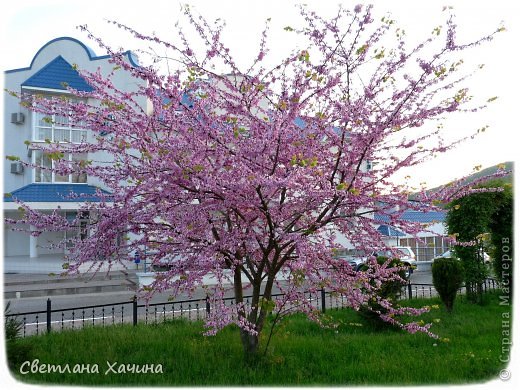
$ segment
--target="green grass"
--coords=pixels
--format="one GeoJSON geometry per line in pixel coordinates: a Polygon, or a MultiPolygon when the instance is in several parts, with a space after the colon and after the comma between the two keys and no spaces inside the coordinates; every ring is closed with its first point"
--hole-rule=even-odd
{"type": "Polygon", "coordinates": [[[391,329],[377,330],[351,310],[328,311],[339,324],[338,329],[324,329],[299,314],[285,320],[274,337],[266,357],[253,364],[244,361],[237,329],[230,326],[214,337],[202,336],[202,324],[183,321],[174,321],[158,325],[120,326],[69,331],[20,340],[23,345],[31,344],[30,360],[39,359],[40,363],[61,364],[99,364],[99,374],[14,374],[22,382],[94,385],[181,385],[185,386],[210,385],[388,385],[421,384],[457,384],[481,382],[495,378],[504,364],[500,362],[502,313],[510,308],[499,305],[498,294],[489,294],[485,306],[472,305],[459,298],[451,315],[446,313],[438,299],[412,301],[414,306],[439,304],[440,308],[422,316],[427,323],[438,317],[440,322],[434,324],[432,330],[443,338],[449,338],[450,342],[441,342],[422,334],[411,335],[391,329]],[[164,374],[106,374],[107,361],[128,364],[162,364],[164,374]]]}

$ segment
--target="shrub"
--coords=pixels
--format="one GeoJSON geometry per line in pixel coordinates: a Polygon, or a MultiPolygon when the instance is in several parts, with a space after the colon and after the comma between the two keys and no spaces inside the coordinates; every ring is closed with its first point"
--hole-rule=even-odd
{"type": "Polygon", "coordinates": [[[461,286],[464,279],[464,269],[461,261],[453,258],[436,258],[432,266],[432,271],[433,283],[441,299],[445,305],[448,312],[452,311],[455,298],[458,290],[461,286]]]}
{"type": "Polygon", "coordinates": [[[6,339],[10,341],[17,339],[21,330],[22,326],[21,322],[15,317],[8,317],[9,314],[11,314],[10,309],[11,302],[8,301],[5,308],[4,312],[5,324],[5,335],[6,339]]]}
{"type": "Polygon", "coordinates": [[[10,301],[8,301],[4,311],[5,323],[5,327],[6,349],[8,366],[11,371],[16,371],[17,367],[25,361],[30,360],[32,349],[32,344],[22,343],[19,339],[20,332],[22,328],[22,324],[17,318],[12,316],[8,317],[11,313],[10,308],[10,301]]]}
{"type": "MultiPolygon", "coordinates": [[[[391,326],[391,324],[381,319],[379,314],[374,311],[378,311],[384,314],[388,311],[380,305],[376,303],[369,306],[364,306],[360,307],[359,314],[377,328],[391,326]]],[[[382,298],[389,299],[395,301],[399,296],[404,282],[397,280],[393,280],[391,281],[382,282],[378,295],[382,298]]],[[[398,267],[403,265],[399,259],[391,259],[386,268],[398,267]]],[[[389,259],[383,256],[379,256],[376,258],[378,265],[382,265],[389,259]]],[[[406,271],[404,269],[398,272],[400,276],[404,281],[406,271]]],[[[366,271],[369,267],[365,265],[359,270],[366,271]]]]}

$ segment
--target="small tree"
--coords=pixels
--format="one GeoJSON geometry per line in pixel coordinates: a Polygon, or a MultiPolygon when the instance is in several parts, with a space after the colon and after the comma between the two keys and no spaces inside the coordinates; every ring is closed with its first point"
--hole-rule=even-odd
{"type": "MultiPolygon", "coordinates": [[[[407,46],[404,33],[388,15],[374,17],[372,7],[357,6],[352,10],[340,8],[335,16],[328,20],[301,6],[302,25],[285,27],[281,34],[296,34],[299,48],[275,59],[268,57],[268,22],[249,66],[239,66],[221,38],[223,25],[206,21],[185,7],[185,15],[194,32],[179,27],[172,42],[142,34],[122,24],[114,23],[152,47],[149,66],[133,67],[122,54],[95,40],[111,54],[114,65],[113,75],[80,71],[92,88],[91,92],[68,91],[83,99],[24,97],[30,109],[48,115],[69,116],[71,124],[80,123],[94,134],[90,143],[27,143],[31,148],[45,152],[54,162],[50,169],[61,175],[80,172],[94,179],[112,195],[97,194],[106,201],[82,205],[76,221],[69,221],[57,210],[50,216],[21,203],[22,221],[33,227],[29,234],[37,235],[46,230],[66,231],[81,223],[79,215],[89,212],[90,234],[74,241],[67,272],[76,274],[85,262],[97,270],[104,262],[128,264],[123,260],[144,247],[154,250],[148,259],[155,264],[170,262],[170,268],[142,293],[147,300],[155,292],[168,291],[174,296],[201,287],[206,274],[216,275],[219,284],[208,291],[213,307],[207,320],[208,334],[213,334],[229,324],[238,324],[246,357],[256,354],[267,316],[271,312],[299,310],[318,320],[315,308],[305,292],[324,288],[345,296],[347,303],[356,309],[375,298],[387,311],[387,315],[422,314],[426,309],[394,308],[374,286],[398,277],[394,270],[378,267],[358,274],[333,255],[339,233],[358,248],[379,250],[386,247],[374,218],[375,212],[393,216],[402,231],[415,235],[424,228],[418,223],[399,220],[395,210],[436,210],[433,199],[448,201],[456,194],[468,192],[458,184],[439,193],[423,195],[420,202],[409,202],[407,186],[391,184],[390,177],[456,145],[443,140],[437,121],[456,112],[468,112],[486,106],[486,100],[473,104],[465,81],[474,70],[460,60],[461,52],[491,39],[501,28],[469,44],[457,41],[453,16],[417,45],[407,46]],[[115,80],[118,72],[128,72],[141,81],[135,92],[120,91],[115,80]],[[110,157],[105,160],[68,161],[69,152],[110,157]],[[232,306],[224,304],[224,290],[229,282],[236,298],[232,306]],[[283,303],[272,298],[275,287],[286,294],[283,303]],[[137,102],[148,100],[151,111],[145,111],[137,102]],[[367,169],[367,160],[380,162],[374,169],[367,169]],[[131,234],[135,240],[118,240],[119,236],[131,234]],[[246,301],[244,293],[250,286],[252,297],[246,301]],[[166,61],[165,72],[157,66],[166,61]]],[[[415,322],[398,325],[411,332],[429,330],[415,322]]]]}
{"type": "Polygon", "coordinates": [[[495,209],[490,219],[489,228],[491,235],[491,253],[494,271],[496,278],[502,283],[504,288],[508,288],[512,295],[513,281],[514,239],[513,234],[513,207],[514,201],[512,187],[511,183],[500,183],[504,191],[496,194],[495,199],[495,209]]]}
{"type": "Polygon", "coordinates": [[[458,289],[461,287],[464,279],[463,277],[464,271],[462,263],[458,259],[448,258],[436,258],[432,266],[432,271],[433,283],[441,299],[445,305],[448,312],[452,312],[454,303],[458,289]]]}
{"type": "Polygon", "coordinates": [[[19,337],[23,326],[22,322],[15,316],[11,316],[11,302],[8,301],[4,310],[4,314],[5,322],[4,327],[6,343],[6,354],[8,366],[11,371],[16,371],[20,364],[30,359],[32,348],[32,344],[22,342],[19,337]]]}
{"type": "Polygon", "coordinates": [[[503,246],[502,239],[506,238],[512,243],[511,237],[512,221],[512,201],[511,186],[502,180],[491,180],[480,184],[476,193],[469,194],[451,202],[447,217],[448,233],[454,235],[461,244],[454,247],[455,253],[461,260],[464,267],[464,277],[466,288],[466,293],[469,300],[474,302],[481,300],[482,286],[490,271],[484,262],[483,253],[488,249],[487,241],[483,239],[491,232],[491,242],[494,248],[492,254],[495,260],[495,272],[500,272],[496,275],[500,278],[502,263],[502,252],[503,246]]]}

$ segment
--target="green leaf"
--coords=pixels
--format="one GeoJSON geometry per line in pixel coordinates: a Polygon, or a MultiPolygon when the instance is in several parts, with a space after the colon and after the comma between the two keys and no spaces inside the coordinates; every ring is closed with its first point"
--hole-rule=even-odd
{"type": "Polygon", "coordinates": [[[51,153],[47,153],[48,158],[50,158],[52,160],[59,160],[64,158],[64,153],[60,152],[53,152],[51,153]]]}
{"type": "Polygon", "coordinates": [[[8,155],[6,157],[7,160],[14,161],[18,161],[21,159],[18,156],[8,155]]]}
{"type": "Polygon", "coordinates": [[[294,29],[292,27],[288,26],[287,26],[283,29],[286,31],[294,31],[294,29]]]}
{"type": "Polygon", "coordinates": [[[365,53],[368,48],[368,45],[366,44],[360,47],[356,50],[356,55],[360,55],[365,53]]]}
{"type": "Polygon", "coordinates": [[[360,194],[360,190],[356,188],[352,188],[348,191],[351,193],[356,196],[360,194]]]}
{"type": "Polygon", "coordinates": [[[18,94],[16,92],[8,90],[9,89],[4,89],[5,93],[6,91],[10,96],[14,97],[18,97],[18,94]]]}
{"type": "Polygon", "coordinates": [[[305,275],[303,271],[301,270],[293,270],[291,273],[291,274],[293,278],[293,284],[297,287],[299,287],[303,285],[305,281],[305,275]]]}
{"type": "Polygon", "coordinates": [[[302,50],[299,57],[297,58],[301,61],[308,62],[310,61],[310,55],[308,51],[306,50],[302,50]]]}
{"type": "Polygon", "coordinates": [[[260,308],[268,313],[272,312],[275,308],[275,302],[272,300],[268,300],[264,298],[261,298],[259,301],[259,306],[260,308]]]}
{"type": "Polygon", "coordinates": [[[339,183],[336,187],[336,190],[340,190],[338,191],[345,190],[347,188],[347,184],[343,182],[339,183]]]}
{"type": "Polygon", "coordinates": [[[193,167],[193,170],[198,173],[203,171],[204,170],[204,166],[199,164],[198,164],[193,167]]]}

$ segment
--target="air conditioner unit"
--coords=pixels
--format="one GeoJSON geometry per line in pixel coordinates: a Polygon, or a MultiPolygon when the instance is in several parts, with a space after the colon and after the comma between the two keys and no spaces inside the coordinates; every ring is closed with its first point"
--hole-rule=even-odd
{"type": "Polygon", "coordinates": [[[15,163],[11,163],[11,173],[16,174],[23,174],[24,170],[24,167],[22,163],[20,162],[13,162],[15,163]]]}
{"type": "Polygon", "coordinates": [[[16,124],[23,124],[25,119],[25,117],[23,113],[18,112],[16,113],[12,113],[11,116],[11,123],[16,124]]]}

